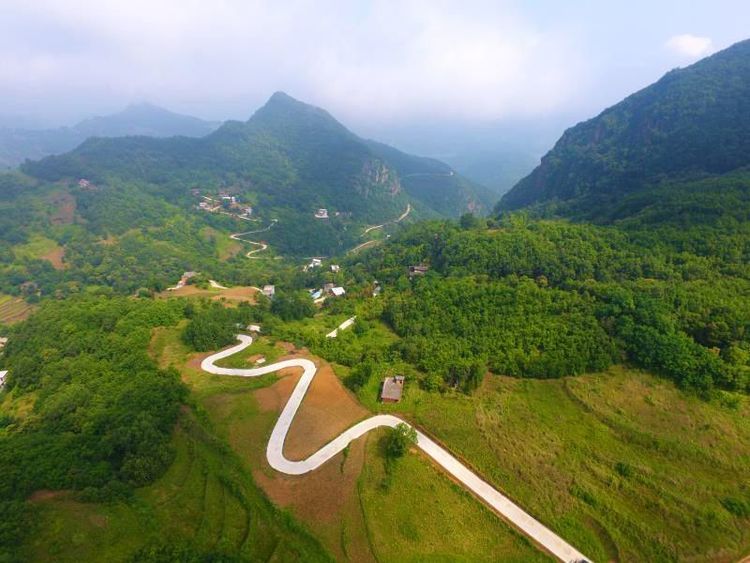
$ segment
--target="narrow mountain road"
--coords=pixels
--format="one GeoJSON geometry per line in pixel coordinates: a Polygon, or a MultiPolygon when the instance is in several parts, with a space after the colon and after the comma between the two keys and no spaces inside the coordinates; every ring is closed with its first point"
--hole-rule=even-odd
{"type": "MultiPolygon", "coordinates": [[[[379,427],[395,427],[406,422],[392,415],[376,415],[354,425],[304,460],[295,461],[287,459],[283,453],[285,439],[296,414],[317,372],[315,364],[310,360],[303,358],[291,359],[252,369],[224,368],[216,366],[215,362],[239,352],[252,344],[252,338],[246,335],[238,335],[239,344],[211,355],[202,361],[201,368],[210,374],[246,377],[256,377],[288,368],[303,368],[303,374],[282,411],[272,431],[266,450],[267,460],[274,469],[290,475],[301,475],[315,470],[347,447],[350,442],[379,427]]],[[[523,510],[464,465],[447,451],[417,429],[417,446],[447,472],[513,525],[550,553],[562,561],[569,562],[589,561],[582,554],[523,510]]]]}
{"type": "Polygon", "coordinates": [[[415,177],[426,176],[449,177],[455,176],[455,171],[451,171],[444,173],[435,173],[425,172],[407,174],[401,177],[403,178],[415,177]]]}
{"type": "Polygon", "coordinates": [[[371,240],[360,244],[353,248],[347,251],[348,254],[355,253],[362,249],[370,247],[378,244],[382,241],[375,240],[371,240]]]}
{"type": "Polygon", "coordinates": [[[397,219],[378,225],[367,227],[364,231],[362,235],[363,236],[370,232],[374,230],[379,229],[391,224],[395,224],[400,222],[408,216],[412,210],[411,204],[409,202],[406,209],[397,219]]]}
{"type": "Polygon", "coordinates": [[[253,256],[254,254],[265,251],[269,246],[265,243],[247,240],[239,237],[251,234],[255,234],[268,231],[279,222],[277,219],[273,219],[268,226],[262,229],[244,232],[229,234],[230,238],[234,240],[254,245],[259,247],[246,253],[245,256],[250,259],[260,259],[260,257],[253,256]]]}
{"type": "Polygon", "coordinates": [[[327,334],[326,333],[326,338],[336,338],[339,332],[348,328],[353,325],[356,319],[356,315],[342,322],[337,328],[327,334]]]}

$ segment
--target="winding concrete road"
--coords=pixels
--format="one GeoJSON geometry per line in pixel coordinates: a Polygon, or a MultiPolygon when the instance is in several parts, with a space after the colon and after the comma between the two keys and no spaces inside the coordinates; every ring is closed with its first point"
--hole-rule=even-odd
{"type": "Polygon", "coordinates": [[[412,210],[411,204],[409,202],[406,209],[399,217],[395,219],[379,225],[371,226],[366,228],[362,234],[363,236],[372,231],[378,229],[385,227],[387,225],[399,223],[403,220],[409,215],[412,210]]]}
{"type": "Polygon", "coordinates": [[[246,258],[251,259],[260,259],[252,255],[263,251],[268,248],[268,244],[265,243],[247,240],[240,238],[245,235],[251,234],[255,234],[268,231],[276,224],[278,223],[278,219],[273,219],[268,226],[262,229],[238,233],[234,233],[229,235],[231,239],[260,247],[250,251],[245,254],[246,258]]]}
{"type": "MultiPolygon", "coordinates": [[[[306,358],[295,358],[252,369],[224,368],[216,366],[215,362],[239,352],[252,344],[252,338],[246,335],[238,335],[239,344],[205,358],[200,365],[203,370],[211,374],[246,377],[257,377],[287,368],[303,368],[303,374],[282,411],[271,433],[266,452],[269,464],[278,471],[292,475],[302,475],[318,468],[344,449],[350,442],[379,427],[395,427],[405,421],[390,415],[376,415],[354,425],[307,458],[299,461],[287,459],[283,453],[284,443],[292,422],[317,371],[315,364],[306,358]]],[[[532,539],[544,549],[562,561],[569,562],[590,561],[585,556],[535,519],[464,465],[447,451],[417,429],[417,446],[447,472],[513,525],[532,539]]]]}

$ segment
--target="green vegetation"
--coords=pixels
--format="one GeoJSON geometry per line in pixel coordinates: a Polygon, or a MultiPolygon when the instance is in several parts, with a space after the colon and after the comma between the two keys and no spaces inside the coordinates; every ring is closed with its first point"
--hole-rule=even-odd
{"type": "MultiPolygon", "coordinates": [[[[254,202],[265,220],[278,219],[280,225],[264,234],[272,246],[284,253],[300,256],[340,253],[356,245],[362,225],[382,223],[400,216],[410,200],[425,208],[425,213],[454,214],[456,209],[479,208],[492,204],[487,195],[466,180],[455,175],[444,164],[403,154],[389,147],[369,144],[347,130],[325,111],[299,102],[282,93],[277,93],[245,123],[227,122],[213,133],[200,139],[131,137],[115,139],[91,138],[69,154],[47,158],[22,166],[25,172],[44,181],[78,181],[79,177],[92,180],[100,191],[110,191],[113,186],[123,185],[147,195],[154,194],[185,207],[196,202],[187,195],[193,186],[208,192],[228,191],[244,201],[254,202]],[[320,207],[330,209],[330,220],[314,219],[313,212],[320,207]],[[408,177],[411,173],[427,175],[408,177]]],[[[148,213],[136,220],[148,222],[148,213]]]]}
{"type": "MultiPolygon", "coordinates": [[[[677,390],[672,384],[638,371],[612,367],[607,373],[551,380],[517,379],[493,376],[472,396],[450,391],[436,394],[412,385],[399,405],[379,405],[376,401],[379,380],[373,381],[357,393],[364,404],[402,416],[424,428],[515,501],[595,561],[678,561],[689,557],[738,559],[750,550],[750,528],[741,508],[748,503],[745,473],[750,469],[746,453],[750,445],[750,402],[744,397],[736,402],[720,400],[707,402],[677,390]]],[[[417,462],[409,455],[391,468],[368,465],[363,474],[392,484],[390,489],[373,498],[379,514],[398,514],[397,519],[409,520],[409,509],[395,500],[409,495],[408,489],[432,488],[434,482],[400,474],[417,462]]],[[[447,515],[434,522],[456,522],[451,508],[443,504],[434,506],[434,513],[447,515]]],[[[415,541],[414,550],[428,544],[415,541]]]]}
{"type": "Polygon", "coordinates": [[[540,166],[505,195],[499,205],[501,209],[516,209],[533,204],[548,206],[549,210],[591,218],[609,215],[609,207],[622,201],[624,197],[644,195],[668,179],[702,178],[708,175],[720,175],[748,166],[750,149],[750,41],[746,40],[686,68],[670,71],[661,80],[608,109],[598,116],[568,130],[542,161],[540,166]]]}
{"type": "Polygon", "coordinates": [[[408,452],[409,448],[416,444],[417,440],[417,435],[415,430],[411,427],[402,423],[387,431],[385,443],[385,452],[388,458],[393,459],[402,458],[408,452]]]}
{"type": "Polygon", "coordinates": [[[473,496],[454,483],[422,456],[407,455],[394,465],[382,457],[377,436],[368,439],[367,456],[358,485],[358,492],[374,555],[381,561],[501,561],[505,563],[518,563],[552,561],[550,557],[542,553],[525,538],[511,529],[491,511],[480,504],[473,496]],[[386,478],[391,485],[387,489],[382,486],[386,478]]]}
{"type": "Polygon", "coordinates": [[[329,561],[318,544],[288,516],[274,508],[260,491],[232,452],[191,415],[181,415],[172,443],[176,458],[163,477],[151,485],[137,490],[129,501],[103,504],[82,503],[66,496],[34,503],[40,519],[23,552],[24,560],[89,561],[146,561],[171,562],[176,553],[181,561],[250,561],[275,559],[281,561],[329,561]]]}

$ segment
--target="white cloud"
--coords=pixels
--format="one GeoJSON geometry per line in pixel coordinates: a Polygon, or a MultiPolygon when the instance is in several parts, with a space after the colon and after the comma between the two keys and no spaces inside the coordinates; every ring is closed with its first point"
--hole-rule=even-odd
{"type": "Polygon", "coordinates": [[[692,58],[696,58],[705,56],[709,54],[713,51],[713,43],[711,38],[698,36],[690,34],[682,34],[671,37],[665,44],[668,49],[683,57],[692,58]]]}
{"type": "Polygon", "coordinates": [[[375,0],[364,2],[342,2],[334,0],[289,0],[282,2],[235,0],[3,0],[0,16],[0,104],[29,99],[40,105],[79,105],[99,112],[108,104],[111,109],[133,99],[145,99],[187,111],[203,106],[232,107],[238,117],[246,115],[274,90],[285,90],[297,97],[325,107],[344,118],[392,119],[436,115],[448,117],[487,119],[519,114],[534,115],[554,110],[579,94],[584,66],[581,50],[568,38],[533,25],[512,0],[375,0]]]}

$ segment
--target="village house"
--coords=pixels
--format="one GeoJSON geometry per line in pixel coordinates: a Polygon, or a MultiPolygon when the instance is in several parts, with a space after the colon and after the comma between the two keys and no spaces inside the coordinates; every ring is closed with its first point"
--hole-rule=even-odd
{"type": "Polygon", "coordinates": [[[415,265],[409,267],[409,276],[422,275],[423,275],[429,270],[429,266],[423,265],[415,265]]]}
{"type": "Polygon", "coordinates": [[[261,293],[265,296],[271,299],[275,296],[275,286],[273,285],[268,284],[263,286],[261,293]]]}
{"type": "Polygon", "coordinates": [[[387,403],[396,403],[400,401],[402,397],[405,378],[406,377],[399,375],[391,377],[386,377],[383,383],[380,397],[382,402],[387,403]]]}
{"type": "Polygon", "coordinates": [[[345,289],[342,287],[332,287],[330,291],[331,295],[332,295],[336,297],[340,297],[345,295],[345,289]]]}
{"type": "Polygon", "coordinates": [[[313,300],[317,300],[318,299],[322,296],[324,290],[320,289],[312,289],[314,290],[310,290],[310,295],[313,300]]]}
{"type": "Polygon", "coordinates": [[[89,180],[81,178],[78,182],[79,187],[83,188],[85,189],[90,187],[90,185],[91,185],[89,180]]]}
{"type": "Polygon", "coordinates": [[[6,337],[0,337],[0,350],[2,350],[6,345],[8,341],[8,338],[6,337]]]}
{"type": "Polygon", "coordinates": [[[315,212],[314,217],[318,219],[328,219],[329,217],[328,210],[325,208],[320,208],[315,212]]]}
{"type": "Polygon", "coordinates": [[[331,264],[330,267],[331,272],[336,273],[338,273],[340,270],[340,266],[335,264],[331,264]]]}
{"type": "Polygon", "coordinates": [[[248,206],[243,209],[243,211],[244,215],[249,217],[250,216],[251,216],[253,212],[253,208],[250,206],[248,206]]]}
{"type": "Polygon", "coordinates": [[[6,377],[8,372],[7,370],[0,370],[0,388],[2,388],[5,382],[6,377]]]}
{"type": "Polygon", "coordinates": [[[250,324],[246,326],[246,331],[256,333],[260,333],[261,329],[260,325],[256,324],[250,324]]]}
{"type": "Polygon", "coordinates": [[[323,291],[326,293],[330,293],[331,291],[335,286],[335,284],[333,283],[325,283],[323,287],[323,291]]]}

